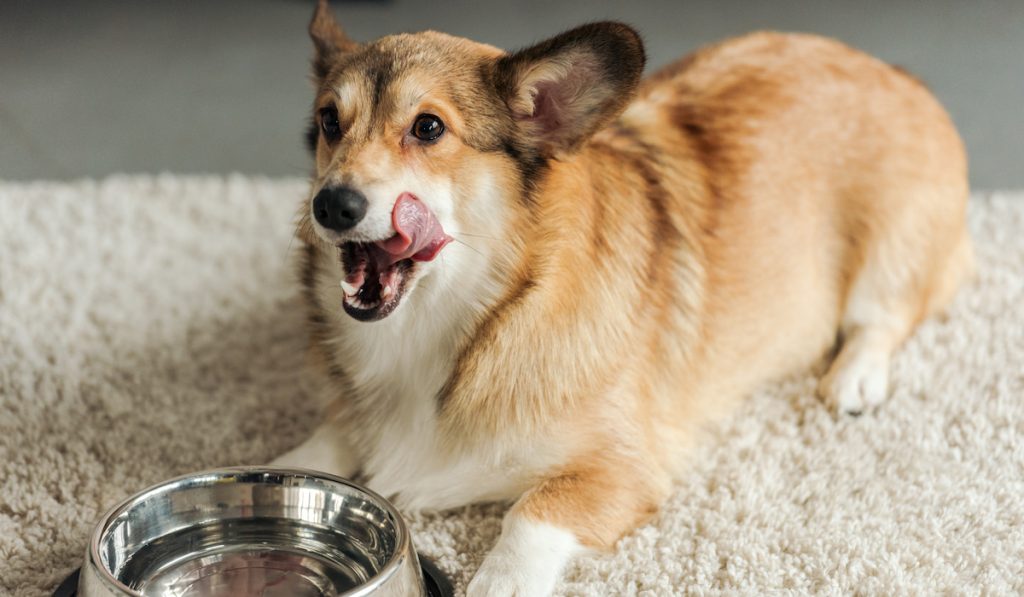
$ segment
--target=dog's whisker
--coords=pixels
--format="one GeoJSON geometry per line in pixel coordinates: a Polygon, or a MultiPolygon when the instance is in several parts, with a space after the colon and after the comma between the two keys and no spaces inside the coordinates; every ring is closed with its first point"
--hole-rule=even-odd
{"type": "Polygon", "coordinates": [[[285,257],[286,260],[290,258],[292,248],[296,239],[298,238],[300,233],[309,225],[309,217],[308,213],[303,213],[299,218],[297,224],[293,229],[293,233],[290,238],[286,248],[285,257]]]}
{"type": "Polygon", "coordinates": [[[285,258],[286,260],[290,258],[292,249],[294,242],[298,236],[299,227],[295,227],[287,245],[285,253],[285,258]]]}
{"type": "Polygon", "coordinates": [[[483,253],[467,243],[458,238],[453,236],[453,239],[457,242],[463,245],[472,250],[482,257],[487,257],[483,253]]]}
{"type": "Polygon", "coordinates": [[[466,236],[483,239],[492,240],[496,242],[502,242],[502,239],[490,236],[478,234],[469,233],[465,232],[461,232],[460,235],[462,236],[466,236]]]}

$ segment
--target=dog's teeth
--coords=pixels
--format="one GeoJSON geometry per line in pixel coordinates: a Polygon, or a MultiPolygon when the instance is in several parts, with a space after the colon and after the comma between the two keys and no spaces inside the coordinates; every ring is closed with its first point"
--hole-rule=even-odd
{"type": "Polygon", "coordinates": [[[353,302],[353,306],[361,310],[368,310],[376,307],[378,303],[375,302],[371,304],[363,301],[359,299],[355,299],[353,302]]]}
{"type": "Polygon", "coordinates": [[[350,307],[361,310],[368,310],[376,308],[382,304],[383,300],[376,300],[372,302],[367,302],[359,298],[356,294],[351,295],[346,295],[343,302],[350,307]]]}
{"type": "Polygon", "coordinates": [[[348,296],[353,296],[357,293],[358,289],[354,286],[343,279],[340,283],[340,285],[344,292],[348,296]]]}
{"type": "Polygon", "coordinates": [[[381,289],[380,296],[382,300],[388,300],[394,293],[394,291],[390,285],[386,285],[381,289]]]}

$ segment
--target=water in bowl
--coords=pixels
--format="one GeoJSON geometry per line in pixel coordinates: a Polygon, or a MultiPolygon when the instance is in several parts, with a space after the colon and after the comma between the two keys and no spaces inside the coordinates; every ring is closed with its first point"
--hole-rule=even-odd
{"type": "Polygon", "coordinates": [[[373,546],[332,529],[279,518],[250,518],[233,520],[217,520],[172,532],[142,546],[126,560],[116,573],[118,580],[147,596],[174,597],[217,595],[276,597],[310,597],[338,595],[365,583],[379,571],[382,565],[370,552],[373,546]]]}

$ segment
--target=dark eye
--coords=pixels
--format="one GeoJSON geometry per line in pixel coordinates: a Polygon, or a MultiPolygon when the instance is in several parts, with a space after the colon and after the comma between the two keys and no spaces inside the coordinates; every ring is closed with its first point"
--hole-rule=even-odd
{"type": "Polygon", "coordinates": [[[337,140],[341,135],[341,129],[337,109],[329,107],[320,110],[320,126],[326,140],[331,141],[337,140]]]}
{"type": "Polygon", "coordinates": [[[434,141],[442,135],[445,129],[444,123],[438,117],[428,114],[421,114],[416,118],[411,131],[416,138],[422,141],[434,141]]]}

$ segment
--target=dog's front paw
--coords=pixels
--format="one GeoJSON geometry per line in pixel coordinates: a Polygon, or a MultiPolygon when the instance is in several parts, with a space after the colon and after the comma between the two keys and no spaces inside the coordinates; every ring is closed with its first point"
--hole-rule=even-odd
{"type": "Polygon", "coordinates": [[[330,425],[325,425],[317,430],[308,440],[292,450],[282,455],[270,462],[270,466],[278,467],[310,469],[324,472],[346,478],[352,477],[359,468],[359,464],[355,456],[355,452],[339,438],[345,438],[344,434],[337,431],[330,425]]]}
{"type": "Polygon", "coordinates": [[[537,570],[530,570],[529,563],[525,566],[516,563],[511,559],[497,557],[493,552],[487,558],[468,586],[467,597],[544,597],[550,595],[554,588],[557,578],[557,570],[553,573],[537,570]]]}
{"type": "Polygon", "coordinates": [[[467,597],[545,597],[551,594],[566,563],[580,548],[573,534],[563,529],[544,523],[533,521],[514,515],[506,519],[503,532],[495,547],[485,560],[467,588],[467,597]]]}

